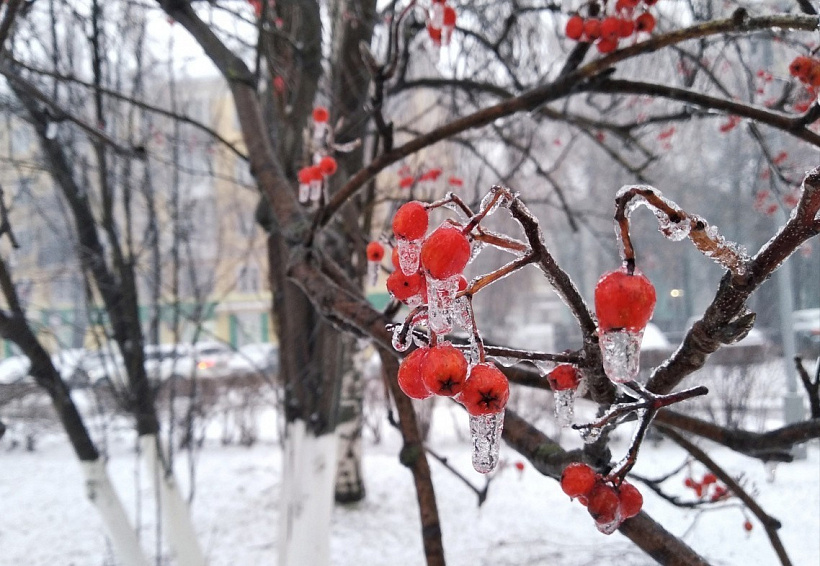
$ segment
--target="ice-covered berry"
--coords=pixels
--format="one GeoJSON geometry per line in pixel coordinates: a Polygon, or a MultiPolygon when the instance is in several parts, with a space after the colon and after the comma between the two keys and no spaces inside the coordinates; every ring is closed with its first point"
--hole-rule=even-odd
{"type": "Polygon", "coordinates": [[[475,416],[500,412],[505,407],[509,397],[509,384],[506,377],[492,362],[478,363],[473,367],[458,399],[465,407],[469,414],[475,416]]]}
{"type": "Polygon", "coordinates": [[[427,237],[422,245],[420,258],[422,266],[434,279],[444,280],[461,273],[469,261],[471,254],[471,247],[468,239],[459,229],[445,224],[434,231],[427,237]]]}
{"type": "Polygon", "coordinates": [[[614,488],[599,480],[588,494],[588,500],[587,509],[590,514],[597,523],[605,524],[612,523],[618,517],[619,501],[618,495],[614,488]]]}
{"type": "Polygon", "coordinates": [[[467,377],[468,364],[463,353],[450,344],[440,344],[430,349],[421,367],[422,379],[429,390],[436,394],[446,396],[453,396],[461,392],[467,377]]]}
{"type": "Polygon", "coordinates": [[[329,118],[329,112],[327,108],[323,106],[318,106],[313,109],[312,116],[314,122],[321,123],[326,123],[329,118]]]}
{"type": "Polygon", "coordinates": [[[571,497],[587,496],[595,485],[599,476],[591,467],[583,463],[577,462],[572,462],[564,470],[560,482],[561,487],[564,492],[571,497]]]}
{"type": "Polygon", "coordinates": [[[370,241],[366,247],[366,256],[368,261],[375,262],[380,262],[384,256],[385,252],[384,247],[380,242],[376,241],[370,241]]]}
{"type": "Polygon", "coordinates": [[[576,389],[580,381],[580,376],[576,367],[570,364],[561,364],[552,370],[547,376],[548,381],[553,391],[559,391],[572,390],[576,389]]]}
{"type": "Polygon", "coordinates": [[[410,275],[405,275],[399,268],[389,275],[386,282],[387,289],[397,300],[405,302],[412,297],[421,294],[426,285],[425,280],[421,273],[417,272],[410,275]]]}
{"type": "Polygon", "coordinates": [[[421,367],[430,349],[425,347],[416,349],[403,359],[399,367],[398,374],[398,383],[402,391],[409,397],[415,399],[425,399],[433,394],[425,385],[421,375],[421,367]]]}
{"type": "Polygon", "coordinates": [[[427,231],[429,219],[427,211],[423,204],[417,201],[410,201],[401,206],[394,215],[392,223],[394,234],[397,238],[413,241],[422,239],[427,231]]]}
{"type": "Polygon", "coordinates": [[[642,508],[643,502],[643,497],[637,488],[633,485],[624,481],[618,490],[618,494],[620,505],[620,514],[623,519],[630,518],[638,514],[642,508]]]}
{"type": "Polygon", "coordinates": [[[625,329],[631,331],[638,331],[644,329],[652,315],[656,300],[655,289],[649,280],[637,270],[630,276],[624,268],[604,274],[596,285],[594,298],[595,308],[600,330],[625,329]]]}

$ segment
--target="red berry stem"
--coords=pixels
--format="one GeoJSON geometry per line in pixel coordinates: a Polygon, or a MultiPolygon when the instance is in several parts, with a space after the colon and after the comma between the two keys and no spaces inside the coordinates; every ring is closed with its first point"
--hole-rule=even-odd
{"type": "Polygon", "coordinates": [[[471,363],[484,363],[486,360],[486,352],[484,342],[478,330],[472,302],[472,295],[466,297],[467,303],[466,307],[469,314],[472,331],[473,342],[477,345],[479,358],[478,360],[470,360],[471,363]]]}
{"type": "Polygon", "coordinates": [[[635,265],[635,253],[629,233],[629,215],[630,203],[637,198],[642,198],[644,202],[663,214],[671,224],[688,225],[688,236],[698,250],[723,266],[735,275],[743,275],[746,271],[750,260],[722,237],[701,217],[689,214],[673,202],[665,199],[657,189],[647,186],[636,186],[620,192],[615,201],[616,207],[615,218],[616,226],[620,239],[625,266],[631,275],[635,265]]]}
{"type": "Polygon", "coordinates": [[[491,188],[492,197],[483,209],[473,216],[463,230],[464,235],[468,235],[494,207],[500,198],[504,197],[506,200],[511,201],[515,196],[509,188],[496,185],[491,188]]]}
{"type": "Polygon", "coordinates": [[[530,248],[526,243],[502,234],[498,234],[487,230],[479,226],[473,235],[473,239],[500,248],[520,253],[527,252],[530,248]]]}
{"type": "MultiPolygon", "coordinates": [[[[412,331],[414,324],[418,318],[427,312],[427,304],[422,304],[412,309],[401,324],[401,329],[399,332],[399,339],[403,344],[407,339],[408,333],[412,331]]],[[[396,325],[388,326],[388,331],[394,329],[396,325]]]]}
{"type": "Polygon", "coordinates": [[[456,205],[464,212],[467,217],[473,217],[474,213],[472,210],[459,196],[452,192],[448,192],[444,198],[426,204],[425,207],[430,210],[444,206],[451,203],[456,205]]]}

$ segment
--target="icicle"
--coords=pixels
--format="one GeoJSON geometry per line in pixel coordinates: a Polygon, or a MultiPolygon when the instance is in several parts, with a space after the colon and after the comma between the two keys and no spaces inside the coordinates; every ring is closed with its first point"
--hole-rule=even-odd
{"type": "Polygon", "coordinates": [[[558,423],[562,428],[567,428],[572,424],[574,416],[574,408],[575,390],[571,389],[556,391],[554,394],[554,404],[555,416],[558,423]]]}
{"type": "Polygon", "coordinates": [[[444,280],[438,280],[431,277],[427,277],[428,293],[428,322],[430,329],[438,334],[446,334],[452,330],[454,314],[455,298],[458,288],[458,275],[444,280]]]}
{"type": "Polygon", "coordinates": [[[310,183],[300,183],[298,191],[298,199],[301,204],[305,204],[309,201],[310,197],[310,183]]]}
{"type": "Polygon", "coordinates": [[[317,202],[320,198],[322,194],[322,189],[323,183],[321,179],[312,179],[309,186],[310,188],[310,201],[317,202]]]}
{"type": "Polygon", "coordinates": [[[504,419],[504,410],[497,413],[476,416],[470,415],[470,431],[473,444],[472,461],[474,469],[481,473],[488,473],[494,470],[499,461],[499,455],[504,419]]]}
{"type": "MultiPolygon", "coordinates": [[[[507,206],[510,201],[505,194],[502,193],[497,199],[490,209],[487,211],[486,216],[493,214],[500,206],[507,206]]],[[[484,210],[489,205],[492,200],[501,189],[493,188],[495,189],[489,191],[483,198],[480,204],[480,210],[484,210]]]]}
{"type": "Polygon", "coordinates": [[[764,467],[766,474],[766,479],[767,483],[774,483],[775,479],[776,470],[778,462],[773,460],[768,461],[764,462],[764,467]]]}
{"type": "Polygon", "coordinates": [[[398,325],[393,328],[392,339],[391,343],[394,349],[399,352],[403,352],[409,349],[413,342],[412,335],[412,327],[405,338],[403,343],[401,337],[401,332],[403,328],[403,325],[398,325]]]}
{"type": "Polygon", "coordinates": [[[472,319],[469,310],[469,301],[465,296],[455,299],[452,311],[454,323],[471,335],[473,332],[472,319]]]}
{"type": "Polygon", "coordinates": [[[659,210],[652,207],[654,213],[658,220],[660,232],[667,238],[673,241],[680,241],[686,238],[689,234],[691,226],[689,221],[672,222],[666,214],[659,210]]]}
{"type": "Polygon", "coordinates": [[[616,531],[622,522],[622,519],[619,511],[616,511],[615,518],[610,522],[604,523],[600,523],[597,521],[595,521],[595,525],[598,530],[602,533],[607,535],[611,534],[616,531]]]}
{"type": "Polygon", "coordinates": [[[397,241],[397,246],[400,268],[405,275],[412,275],[418,271],[422,241],[420,240],[408,240],[400,238],[397,241]]]}
{"type": "Polygon", "coordinates": [[[45,131],[45,137],[50,140],[55,139],[56,135],[57,137],[58,126],[56,122],[48,122],[45,131]]]}
{"type": "Polygon", "coordinates": [[[510,367],[518,363],[520,360],[519,358],[502,356],[495,356],[493,359],[501,365],[505,367],[510,367]]]}
{"type": "Polygon", "coordinates": [[[549,373],[555,368],[555,363],[550,361],[538,360],[533,360],[531,363],[535,366],[541,377],[545,377],[549,373]]]}
{"type": "Polygon", "coordinates": [[[591,444],[595,442],[600,438],[601,434],[601,428],[589,427],[580,430],[580,435],[585,444],[591,444]]]}
{"type": "Polygon", "coordinates": [[[429,26],[436,30],[441,30],[444,24],[444,4],[439,2],[434,2],[430,10],[429,17],[429,26]]]}
{"type": "Polygon", "coordinates": [[[612,330],[600,333],[599,342],[603,358],[603,366],[606,374],[611,381],[618,383],[623,383],[635,380],[639,374],[640,346],[642,340],[643,330],[636,332],[625,330],[612,330]]]}

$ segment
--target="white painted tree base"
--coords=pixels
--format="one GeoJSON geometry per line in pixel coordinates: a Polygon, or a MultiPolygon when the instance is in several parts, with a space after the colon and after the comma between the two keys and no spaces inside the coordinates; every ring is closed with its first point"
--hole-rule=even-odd
{"type": "Polygon", "coordinates": [[[206,562],[193,527],[188,506],[180,492],[173,474],[166,471],[166,467],[160,458],[158,441],[156,435],[145,435],[139,438],[143,458],[154,485],[154,490],[158,495],[162,526],[175,563],[181,566],[205,566],[206,562]]]}
{"type": "Polygon", "coordinates": [[[278,547],[279,553],[278,566],[327,566],[329,562],[329,546],[331,519],[334,503],[334,491],[338,440],[335,432],[317,437],[307,430],[304,421],[298,420],[287,424],[280,501],[283,509],[280,518],[278,547]]]}
{"type": "Polygon", "coordinates": [[[124,507],[113,486],[108,475],[105,462],[101,459],[91,461],[80,461],[81,467],[85,478],[87,497],[97,509],[107,530],[117,557],[123,566],[149,566],[150,563],[140,546],[135,530],[128,517],[124,507]]]}

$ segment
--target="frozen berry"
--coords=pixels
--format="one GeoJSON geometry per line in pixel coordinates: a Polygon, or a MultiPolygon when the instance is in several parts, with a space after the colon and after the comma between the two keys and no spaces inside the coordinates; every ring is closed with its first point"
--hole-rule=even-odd
{"type": "Polygon", "coordinates": [[[433,279],[444,280],[461,273],[470,259],[471,251],[470,243],[465,235],[458,229],[449,225],[444,225],[434,230],[425,240],[420,251],[420,259],[423,266],[433,279]]]}
{"type": "Polygon", "coordinates": [[[505,407],[509,397],[509,384],[506,377],[492,362],[478,363],[473,367],[458,399],[465,407],[470,415],[475,416],[500,412],[505,407]]]}
{"type": "Polygon", "coordinates": [[[611,16],[604,19],[601,24],[600,29],[600,33],[602,38],[617,38],[620,27],[620,21],[617,17],[611,16]]]}
{"type": "Polygon", "coordinates": [[[421,367],[429,351],[429,348],[418,348],[403,359],[399,367],[398,374],[398,383],[401,389],[408,397],[416,399],[424,399],[431,396],[432,394],[425,385],[421,375],[421,367]]]}
{"type": "Polygon", "coordinates": [[[717,479],[716,475],[712,473],[707,473],[703,476],[702,483],[705,485],[716,483],[717,479]]]}
{"type": "Polygon", "coordinates": [[[650,12],[645,12],[637,17],[635,21],[635,29],[639,32],[651,33],[655,26],[655,19],[650,12]]]}
{"type": "Polygon", "coordinates": [[[600,28],[601,24],[600,20],[594,18],[590,18],[584,21],[584,34],[589,41],[593,41],[599,38],[601,34],[601,30],[600,28]]]}
{"type": "Polygon", "coordinates": [[[578,15],[571,16],[567,22],[565,30],[566,35],[569,39],[578,40],[582,37],[584,30],[584,21],[582,17],[578,15]]]}
{"type": "Polygon", "coordinates": [[[809,73],[814,66],[814,62],[810,57],[804,56],[798,56],[793,60],[789,66],[789,72],[797,78],[804,80],[807,78],[809,73]]]}
{"type": "Polygon", "coordinates": [[[431,347],[421,368],[422,379],[429,390],[436,394],[446,396],[453,396],[462,391],[467,375],[468,365],[464,354],[449,343],[431,347]]]}
{"type": "Polygon", "coordinates": [[[389,275],[386,282],[387,290],[399,301],[405,302],[412,297],[420,294],[426,286],[424,278],[419,272],[409,275],[405,275],[399,268],[389,275]]]}
{"type": "Polygon", "coordinates": [[[570,364],[561,364],[552,370],[547,376],[551,389],[555,391],[573,390],[577,388],[580,380],[580,376],[576,367],[570,364]]]}
{"type": "Polygon", "coordinates": [[[753,528],[753,524],[748,520],[746,520],[743,525],[743,527],[747,532],[752,530],[753,528]]]}
{"type": "Polygon", "coordinates": [[[568,495],[573,498],[588,495],[596,483],[598,475],[592,468],[583,463],[577,462],[572,462],[564,470],[560,482],[562,490],[568,495]]]}
{"type": "Polygon", "coordinates": [[[642,507],[643,501],[643,497],[637,488],[633,485],[623,481],[620,487],[618,493],[620,505],[620,514],[624,519],[633,517],[639,513],[642,507]]]}
{"type": "Polygon", "coordinates": [[[595,308],[601,330],[606,331],[616,329],[624,329],[632,331],[638,331],[644,329],[652,315],[656,300],[655,290],[650,281],[637,270],[630,276],[624,268],[604,274],[596,285],[594,298],[595,308]]]}
{"type": "Polygon", "coordinates": [[[514,465],[515,467],[519,472],[523,472],[525,468],[525,466],[524,462],[520,461],[516,461],[514,465]]]}
{"type": "Polygon", "coordinates": [[[318,106],[313,109],[312,116],[314,121],[318,123],[326,123],[329,118],[329,113],[328,109],[322,106],[318,106]]]}
{"type": "Polygon", "coordinates": [[[393,247],[391,254],[391,261],[393,265],[396,270],[400,270],[400,261],[398,251],[398,247],[393,247]]]}
{"type": "Polygon", "coordinates": [[[619,498],[614,488],[599,480],[589,493],[588,498],[587,510],[597,523],[604,524],[610,523],[616,520],[619,506],[619,498]]]}
{"type": "Polygon", "coordinates": [[[617,37],[603,37],[597,42],[596,47],[600,53],[609,53],[617,49],[618,43],[617,37]]]}
{"type": "Polygon", "coordinates": [[[333,157],[329,156],[323,156],[319,163],[318,167],[321,172],[323,176],[330,176],[334,174],[337,170],[338,166],[336,161],[333,157]]]}
{"type": "Polygon", "coordinates": [[[630,37],[634,33],[635,29],[635,23],[631,20],[627,18],[623,18],[619,20],[618,38],[625,38],[630,37]]]}
{"type": "Polygon", "coordinates": [[[368,261],[375,262],[380,262],[384,256],[385,252],[384,247],[380,242],[376,241],[372,241],[367,244],[366,250],[366,256],[368,261]]]}
{"type": "Polygon", "coordinates": [[[401,206],[394,215],[392,225],[394,233],[397,238],[414,241],[423,238],[428,228],[428,213],[425,207],[419,201],[410,201],[401,206]]]}

